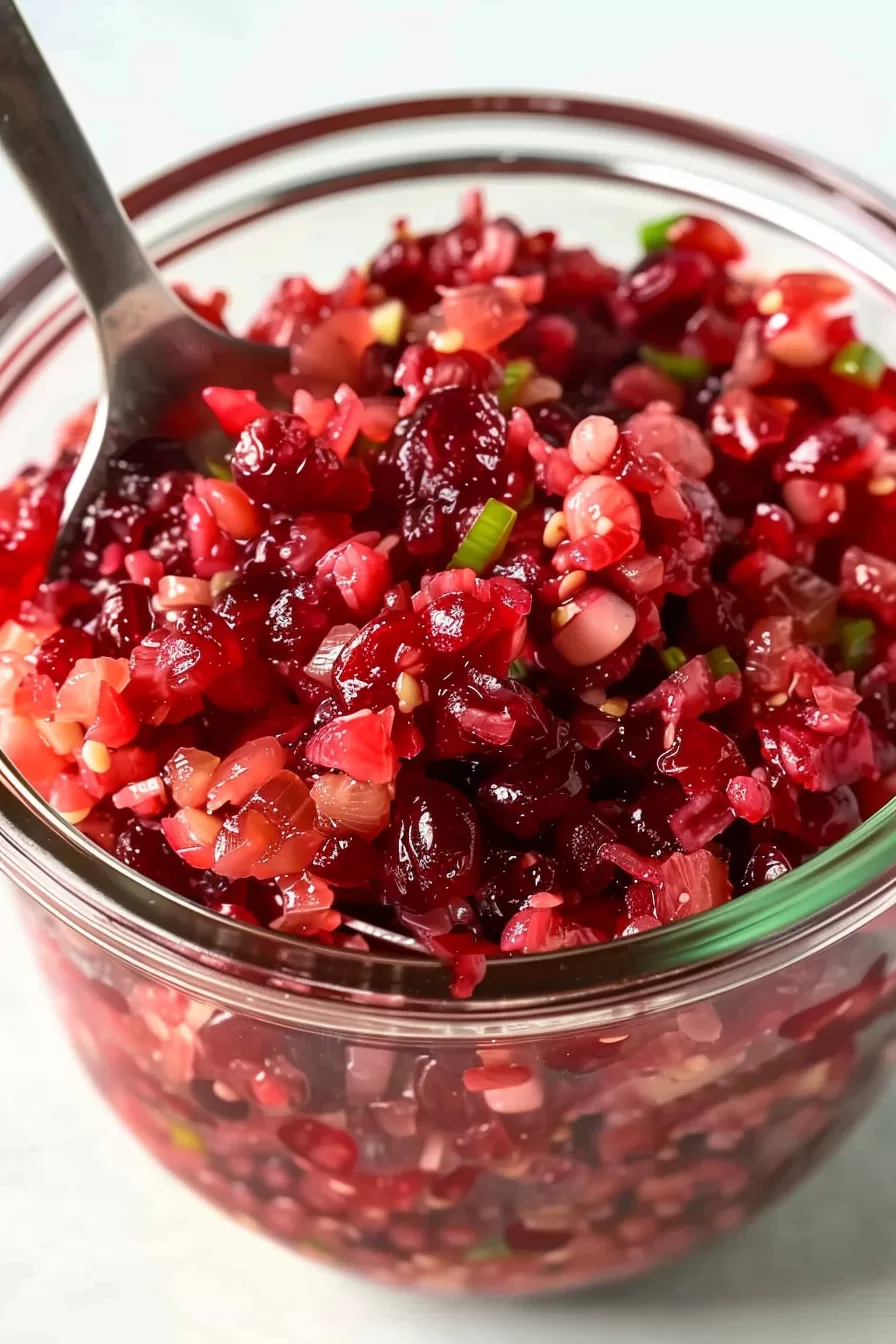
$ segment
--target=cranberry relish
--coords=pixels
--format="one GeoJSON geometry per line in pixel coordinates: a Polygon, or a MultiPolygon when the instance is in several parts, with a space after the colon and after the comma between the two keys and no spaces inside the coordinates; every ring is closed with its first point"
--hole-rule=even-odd
{"type": "MultiPolygon", "coordinates": [[[[0,495],[1,747],[61,814],[125,863],[223,916],[364,950],[351,918],[407,933],[454,968],[456,994],[471,993],[491,956],[577,947],[660,927],[770,881],[843,836],[896,791],[896,376],[838,310],[850,287],[833,274],[785,274],[768,283],[745,277],[740,242],[719,222],[686,214],[644,226],[645,257],[627,273],[505,219],[487,220],[475,191],[446,233],[414,236],[403,221],[369,266],[323,294],[303,278],[284,279],[248,333],[293,348],[293,371],[281,387],[290,410],[265,410],[250,393],[210,387],[206,401],[234,442],[228,470],[198,477],[177,439],[135,443],[87,514],[63,581],[42,582],[65,484],[90,416],[69,425],[53,469],[26,471],[0,495]]],[[[224,296],[192,306],[220,324],[224,296]]]]}

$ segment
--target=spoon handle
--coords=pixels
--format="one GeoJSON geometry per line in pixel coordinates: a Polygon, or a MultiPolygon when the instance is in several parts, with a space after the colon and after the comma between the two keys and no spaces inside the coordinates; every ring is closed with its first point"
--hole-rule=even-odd
{"type": "Polygon", "coordinates": [[[53,76],[13,0],[0,0],[0,142],[43,214],[57,248],[77,282],[96,323],[107,359],[110,353],[109,312],[124,295],[137,289],[163,300],[167,294],[172,308],[177,304],[142,249],[117,198],[112,193],[53,76]]]}

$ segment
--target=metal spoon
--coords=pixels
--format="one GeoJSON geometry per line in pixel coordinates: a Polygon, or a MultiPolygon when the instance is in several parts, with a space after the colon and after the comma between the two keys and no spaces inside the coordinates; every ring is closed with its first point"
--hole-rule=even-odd
{"type": "MultiPolygon", "coordinates": [[[[173,408],[198,397],[203,387],[217,384],[255,390],[264,400],[277,396],[272,376],[289,370],[289,350],[231,337],[193,315],[164,281],[141,246],[118,200],[112,193],[53,76],[13,0],[0,0],[0,143],[44,217],[57,249],[79,288],[94,323],[105,372],[106,388],[89,438],[69,484],[50,570],[52,578],[77,534],[84,510],[103,488],[109,462],[137,440],[153,433],[173,408]]],[[[405,951],[422,951],[416,940],[359,920],[345,919],[346,928],[405,951]]],[[[199,439],[200,451],[213,452],[214,436],[199,439]]]]}
{"type": "MultiPolygon", "coordinates": [[[[274,393],[273,375],[288,370],[288,350],[231,337],[192,314],[163,280],[143,250],[118,200],[113,195],[53,76],[13,0],[0,0],[0,142],[44,217],[58,251],[75,280],[94,323],[105,372],[106,388],[88,441],[69,484],[49,574],[53,577],[78,530],[84,510],[103,488],[109,462],[137,440],[155,432],[172,409],[198,397],[202,387],[215,384],[252,389],[269,400],[274,393]]],[[[214,435],[197,440],[199,455],[213,456],[214,435]]]]}

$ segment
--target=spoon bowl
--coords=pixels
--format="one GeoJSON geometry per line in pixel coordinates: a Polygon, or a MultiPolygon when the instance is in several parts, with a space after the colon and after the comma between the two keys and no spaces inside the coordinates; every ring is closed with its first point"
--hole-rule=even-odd
{"type": "Polygon", "coordinates": [[[223,443],[201,401],[202,388],[215,384],[250,389],[269,402],[277,396],[274,376],[289,369],[289,349],[235,338],[193,314],[163,279],[144,251],[122,207],[106,181],[53,76],[13,0],[0,0],[0,143],[44,217],[55,244],[81,292],[97,333],[106,385],[90,435],[67,488],[57,541],[49,566],[50,577],[57,577],[78,531],[85,510],[103,489],[109,464],[137,440],[161,432],[175,413],[182,418],[186,408],[199,431],[190,443],[191,460],[198,471],[220,456],[223,443]]]}

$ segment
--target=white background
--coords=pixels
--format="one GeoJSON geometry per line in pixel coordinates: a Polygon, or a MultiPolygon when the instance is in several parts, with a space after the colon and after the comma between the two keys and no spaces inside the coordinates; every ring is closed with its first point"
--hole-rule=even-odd
{"type": "MultiPolygon", "coordinates": [[[[553,1344],[742,1344],[763,1340],[834,1344],[848,1331],[864,1344],[893,1341],[896,1304],[896,1097],[891,1094],[833,1162],[792,1197],[744,1232],[686,1264],[627,1287],[541,1304],[443,1303],[360,1285],[304,1263],[217,1214],[153,1165],[96,1098],[61,1041],[4,891],[0,888],[0,1341],[10,1344],[444,1344],[533,1344],[549,1337],[553,1344]]],[[[758,0],[743,6],[722,0],[415,0],[21,0],[114,184],[122,189],[178,158],[254,126],[343,102],[413,91],[474,87],[538,88],[624,97],[683,108],[785,138],[834,158],[896,191],[896,144],[894,140],[896,19],[889,0],[758,0]]],[[[0,272],[42,242],[41,226],[8,170],[0,164],[0,272]]]]}

